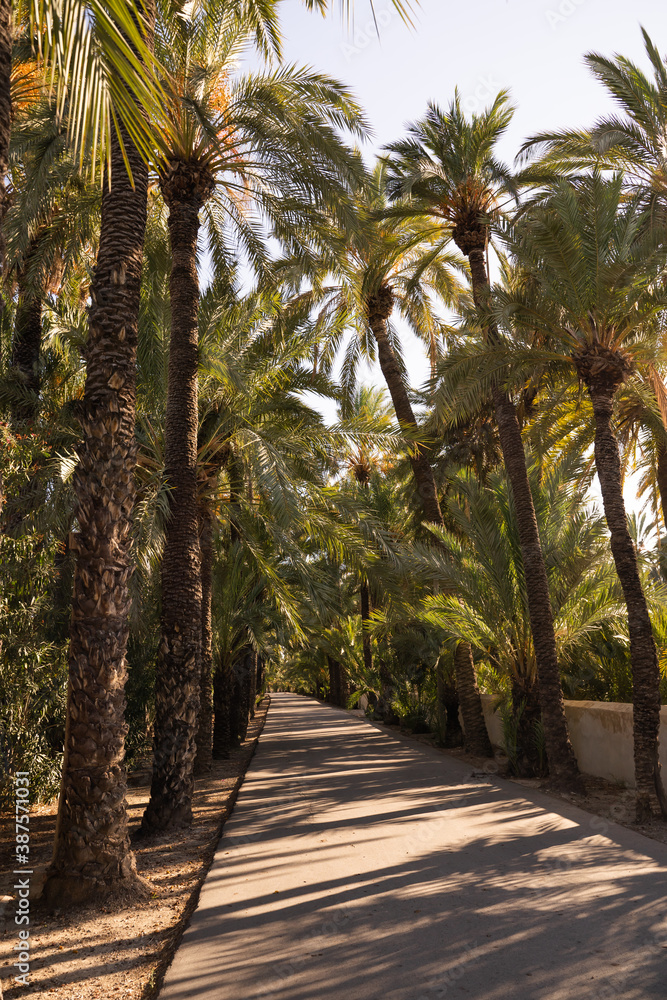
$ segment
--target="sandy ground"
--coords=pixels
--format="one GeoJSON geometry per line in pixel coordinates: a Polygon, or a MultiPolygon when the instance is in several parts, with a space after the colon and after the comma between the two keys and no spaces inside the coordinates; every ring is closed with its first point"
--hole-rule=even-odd
{"type": "MultiPolygon", "coordinates": [[[[220,834],[254,749],[265,718],[269,699],[265,699],[249,727],[247,740],[228,760],[216,761],[209,775],[197,780],[194,807],[194,820],[192,828],[152,838],[134,848],[138,871],[150,884],[150,896],[144,900],[117,900],[64,912],[43,913],[38,901],[31,901],[31,943],[34,941],[28,987],[13,982],[13,948],[17,940],[14,922],[13,861],[9,855],[13,845],[13,833],[4,822],[0,842],[0,973],[5,1000],[32,995],[57,1000],[99,1000],[103,998],[149,1000],[156,995],[163,974],[197,900],[201,884],[209,868],[220,834]]],[[[35,873],[31,880],[31,890],[39,889],[50,860],[55,822],[55,805],[31,808],[31,858],[35,873]]],[[[138,827],[149,796],[149,773],[132,777],[143,781],[128,788],[130,829],[138,827]]]]}

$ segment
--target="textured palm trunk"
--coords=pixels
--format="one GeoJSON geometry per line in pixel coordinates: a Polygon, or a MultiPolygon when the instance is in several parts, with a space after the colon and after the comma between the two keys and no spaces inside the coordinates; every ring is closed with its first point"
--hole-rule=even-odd
{"type": "Polygon", "coordinates": [[[251,682],[250,677],[251,665],[253,653],[249,646],[243,649],[235,661],[232,668],[232,675],[230,707],[230,729],[232,745],[236,745],[246,739],[249,714],[249,702],[251,682]]]}
{"type": "Polygon", "coordinates": [[[538,777],[542,775],[543,763],[540,756],[539,733],[539,724],[541,720],[541,713],[538,690],[534,679],[530,678],[514,676],[512,680],[512,701],[514,716],[517,723],[517,740],[516,755],[519,774],[523,777],[538,777]]]}
{"type": "MultiPolygon", "coordinates": [[[[514,403],[506,393],[496,386],[493,396],[500,441],[506,470],[510,482],[517,519],[523,564],[527,587],[528,610],[537,664],[539,695],[550,779],[554,785],[572,790],[582,790],[582,784],[568,731],[558,661],[552,609],[547,576],[532,495],[530,488],[520,427],[514,403]]],[[[454,234],[461,251],[469,257],[474,300],[477,306],[483,307],[490,293],[485,258],[486,235],[484,226],[476,230],[454,234]]],[[[487,325],[487,334],[491,342],[497,341],[498,333],[493,323],[487,325]]]]}
{"type": "Polygon", "coordinates": [[[459,643],[456,648],[454,657],[456,682],[463,721],[465,749],[469,752],[481,756],[492,756],[492,749],[481,705],[479,692],[476,681],[470,646],[466,643],[459,643]],[[477,710],[478,704],[480,708],[479,714],[477,710]]]}
{"type": "Polygon", "coordinates": [[[251,710],[251,694],[253,686],[252,676],[255,665],[255,653],[249,646],[241,662],[241,705],[239,737],[242,742],[246,739],[251,710]]]}
{"type": "Polygon", "coordinates": [[[337,704],[338,696],[338,675],[336,662],[334,659],[327,655],[327,661],[329,677],[329,691],[328,700],[330,704],[335,705],[337,704]]]}
{"type": "Polygon", "coordinates": [[[257,683],[258,661],[258,657],[256,653],[253,653],[250,675],[249,708],[249,718],[253,719],[255,715],[255,705],[257,694],[257,683]]]}
{"type": "Polygon", "coordinates": [[[221,660],[215,670],[213,677],[213,709],[214,713],[213,732],[213,759],[225,759],[229,757],[232,743],[231,730],[231,697],[232,679],[229,665],[226,660],[221,660]]]}
{"type": "MultiPolygon", "coordinates": [[[[377,344],[379,362],[400,424],[411,434],[416,434],[418,427],[397,359],[388,336],[387,321],[393,309],[393,294],[389,285],[383,285],[368,303],[369,324],[377,344]]],[[[410,460],[425,519],[442,527],[444,523],[437,495],[435,480],[427,450],[421,445],[410,448],[410,460]]],[[[477,703],[472,696],[461,702],[461,709],[464,716],[464,725],[471,734],[482,732],[483,713],[475,676],[471,649],[468,645],[466,657],[462,657],[461,670],[471,669],[471,674],[465,682],[468,691],[477,691],[477,703]]],[[[378,711],[381,715],[390,705],[389,699],[383,690],[378,705],[378,711]]],[[[487,740],[475,747],[474,752],[483,756],[491,746],[487,740]]]]}
{"type": "Polygon", "coordinates": [[[362,644],[364,668],[369,679],[372,675],[373,667],[373,660],[371,640],[371,636],[369,631],[370,613],[371,609],[370,604],[370,592],[368,583],[365,579],[361,584],[360,591],[360,608],[362,631],[362,644]]]}
{"type": "Polygon", "coordinates": [[[656,799],[663,816],[667,816],[667,797],[663,788],[658,751],[661,700],[658,658],[648,609],[639,574],[636,552],[629,532],[623,496],[621,468],[618,443],[612,428],[612,414],[614,393],[624,374],[622,364],[608,371],[597,369],[591,362],[592,351],[587,357],[584,353],[576,359],[577,367],[587,386],[593,407],[595,422],[595,459],[606,519],[611,534],[610,545],[627,608],[633,683],[633,724],[637,822],[650,821],[656,799]]]}
{"type": "Polygon", "coordinates": [[[444,673],[442,662],[442,657],[439,657],[436,666],[436,694],[438,738],[441,744],[445,745],[447,733],[447,722],[448,724],[446,701],[446,689],[444,673]]]}
{"type": "Polygon", "coordinates": [[[393,704],[395,699],[395,690],[394,681],[388,665],[385,659],[382,655],[378,654],[377,659],[379,666],[380,690],[374,712],[385,724],[396,724],[399,720],[393,708],[393,704]]]}
{"type": "Polygon", "coordinates": [[[42,300],[30,283],[28,277],[32,262],[37,251],[37,244],[33,241],[27,252],[25,262],[18,276],[18,300],[12,344],[11,366],[18,372],[24,387],[31,396],[13,403],[11,414],[13,422],[30,421],[36,417],[38,409],[37,399],[40,389],[39,365],[40,361],[42,329],[42,300]]]}
{"type": "MultiPolygon", "coordinates": [[[[445,673],[442,656],[437,660],[436,671],[437,710],[440,742],[445,746],[450,747],[461,746],[464,741],[459,715],[460,703],[456,685],[456,678],[449,673],[445,673]]],[[[464,670],[469,670],[469,666],[464,666],[464,670]]]]}
{"type": "Polygon", "coordinates": [[[126,652],[128,631],[131,526],[130,519],[134,502],[136,357],[141,268],[147,205],[147,169],[129,143],[126,147],[135,185],[129,182],[118,142],[112,140],[112,186],[103,192],[99,253],[91,289],[88,338],[85,349],[87,370],[78,465],[74,478],[76,530],[70,537],[69,546],[76,556],[71,615],[66,732],[63,771],[53,858],[44,889],[45,899],[62,906],[97,898],[100,889],[136,881],[134,858],[129,849],[126,807],[126,776],[124,763],[126,652]]]}
{"type": "Polygon", "coordinates": [[[348,692],[348,687],[346,673],[343,664],[333,657],[327,656],[329,670],[330,684],[330,702],[335,706],[344,708],[347,706],[348,692]]]}
{"type": "Polygon", "coordinates": [[[212,763],[213,715],[212,668],[212,626],[211,609],[213,554],[213,528],[211,512],[202,504],[199,521],[201,561],[202,611],[200,688],[200,702],[199,719],[196,740],[195,774],[200,775],[210,770],[212,763]]]}
{"type": "MultiPolygon", "coordinates": [[[[401,426],[407,431],[408,435],[416,435],[418,427],[397,359],[388,336],[387,321],[393,309],[393,294],[389,286],[383,285],[377,293],[369,300],[368,307],[369,325],[376,341],[380,366],[391,397],[396,415],[401,426]]],[[[411,444],[410,451],[410,460],[422,507],[426,520],[439,525],[443,524],[434,477],[427,450],[424,446],[411,444]]]]}
{"type": "Polygon", "coordinates": [[[532,495],[529,484],[522,438],[514,404],[504,392],[494,390],[494,401],[501,445],[506,469],[511,486],[520,539],[522,558],[527,587],[528,610],[537,665],[539,698],[541,709],[550,779],[552,783],[563,788],[581,789],[581,781],[567,726],[557,653],[550,593],[532,495]]]}
{"type": "Polygon", "coordinates": [[[232,664],[230,672],[229,701],[229,707],[230,747],[234,747],[238,746],[241,727],[242,701],[242,683],[240,667],[238,660],[232,664]]]}
{"type": "Polygon", "coordinates": [[[446,711],[445,744],[448,747],[461,746],[464,741],[459,712],[460,705],[455,676],[443,679],[444,683],[441,696],[446,711]]]}
{"type": "Polygon", "coordinates": [[[165,434],[165,477],[170,488],[169,508],[161,570],[162,600],[160,649],[156,673],[154,747],[154,761],[150,800],[141,824],[144,832],[191,824],[201,667],[202,597],[197,507],[198,358],[198,321],[199,289],[197,269],[197,248],[199,228],[199,210],[204,201],[197,187],[197,175],[186,165],[176,163],[160,183],[169,209],[169,228],[172,258],[170,281],[171,323],[165,434]]]}

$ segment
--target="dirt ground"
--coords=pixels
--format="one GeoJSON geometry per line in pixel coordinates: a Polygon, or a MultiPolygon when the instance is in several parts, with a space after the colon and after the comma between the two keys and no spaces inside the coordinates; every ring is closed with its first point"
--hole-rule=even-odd
{"type": "MultiPolygon", "coordinates": [[[[4,827],[0,842],[0,974],[5,1000],[33,995],[56,1000],[101,1000],[112,996],[116,1000],[150,1000],[157,995],[162,977],[198,899],[200,887],[212,861],[225,818],[229,815],[265,720],[269,699],[265,698],[250,724],[247,739],[227,760],[215,761],[210,774],[196,781],[193,825],[188,829],[151,838],[134,846],[138,872],[151,884],[146,900],[114,900],[98,905],[45,914],[37,901],[31,899],[31,957],[28,987],[13,981],[15,956],[13,949],[18,942],[14,921],[15,897],[13,890],[13,832],[4,827]]],[[[55,804],[30,809],[30,857],[35,874],[31,878],[31,896],[37,893],[50,860],[55,824],[55,804]]],[[[128,796],[130,830],[137,828],[149,797],[149,772],[132,775],[128,796]]]]}
{"type": "MultiPolygon", "coordinates": [[[[192,828],[154,838],[135,847],[138,871],[150,884],[150,895],[144,900],[117,900],[100,905],[47,915],[32,900],[30,928],[34,949],[31,955],[30,985],[23,986],[13,981],[17,929],[13,922],[15,903],[11,858],[14,837],[0,836],[0,976],[6,1000],[32,995],[57,1000],[155,1000],[162,978],[197,901],[201,885],[210,866],[224,821],[230,812],[262,728],[269,702],[266,698],[250,725],[246,742],[225,761],[216,761],[210,774],[197,781],[192,828]]],[[[632,791],[595,778],[585,777],[586,796],[565,795],[561,798],[667,844],[667,823],[657,821],[641,828],[633,823],[634,799],[632,791]]],[[[30,883],[33,893],[41,883],[50,859],[55,821],[55,804],[31,809],[31,859],[35,873],[30,883]]],[[[135,774],[128,796],[131,830],[138,826],[149,795],[149,774],[135,774]]],[[[495,763],[467,755],[461,749],[436,749],[470,763],[482,780],[502,773],[502,759],[495,763]]],[[[435,736],[417,735],[399,727],[387,726],[386,730],[435,747],[435,736]]],[[[538,780],[518,780],[519,784],[533,788],[541,786],[538,780]]]]}

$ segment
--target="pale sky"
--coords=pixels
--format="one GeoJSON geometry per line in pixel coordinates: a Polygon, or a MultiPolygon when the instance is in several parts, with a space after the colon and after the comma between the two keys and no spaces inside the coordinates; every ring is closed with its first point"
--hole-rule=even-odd
{"type": "MultiPolygon", "coordinates": [[[[285,61],[322,70],[349,86],[367,114],[374,136],[369,156],[387,142],[402,135],[405,123],[423,115],[428,99],[447,106],[457,85],[467,111],[480,110],[500,88],[507,88],[517,109],[512,125],[499,148],[499,155],[511,163],[524,138],[540,130],[589,125],[600,114],[609,113],[615,106],[584,65],[584,54],[592,50],[606,55],[621,54],[649,69],[639,25],[646,28],[659,49],[667,53],[667,7],[658,0],[517,0],[422,0],[413,29],[406,27],[388,0],[374,0],[380,35],[375,32],[369,0],[356,0],[354,22],[349,27],[338,12],[324,19],[305,10],[300,0],[283,0],[282,13],[285,61]]],[[[428,372],[421,347],[415,339],[406,335],[404,347],[413,384],[420,384],[428,372]]],[[[380,370],[368,371],[364,380],[383,385],[380,370]]],[[[629,482],[625,501],[630,502],[634,491],[629,482]]]]}
{"type": "Polygon", "coordinates": [[[567,125],[584,125],[611,107],[602,88],[595,82],[584,65],[582,56],[592,49],[608,55],[617,52],[646,64],[639,25],[643,25],[660,48],[667,50],[667,10],[660,0],[635,0],[634,4],[615,0],[465,0],[459,4],[443,0],[422,0],[413,31],[404,25],[389,0],[374,0],[381,37],[374,31],[369,0],[356,0],[354,24],[348,30],[339,13],[325,18],[305,12],[301,0],[284,0],[282,16],[286,61],[318,68],[349,85],[368,114],[378,147],[402,133],[404,123],[421,116],[429,99],[447,105],[457,85],[469,110],[484,106],[489,95],[504,87],[510,90],[518,111],[500,154],[512,160],[523,138],[535,131],[567,125]]]}

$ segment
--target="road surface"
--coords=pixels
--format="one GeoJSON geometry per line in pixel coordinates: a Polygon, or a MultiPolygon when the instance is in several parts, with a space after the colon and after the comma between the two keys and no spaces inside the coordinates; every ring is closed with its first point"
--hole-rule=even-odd
{"type": "Polygon", "coordinates": [[[667,997],[667,847],[553,798],[486,774],[424,745],[396,738],[355,716],[294,695],[274,693],[262,737],[200,896],[200,903],[166,977],[160,1000],[437,1000],[442,997],[487,1000],[633,1000],[667,997]]]}

